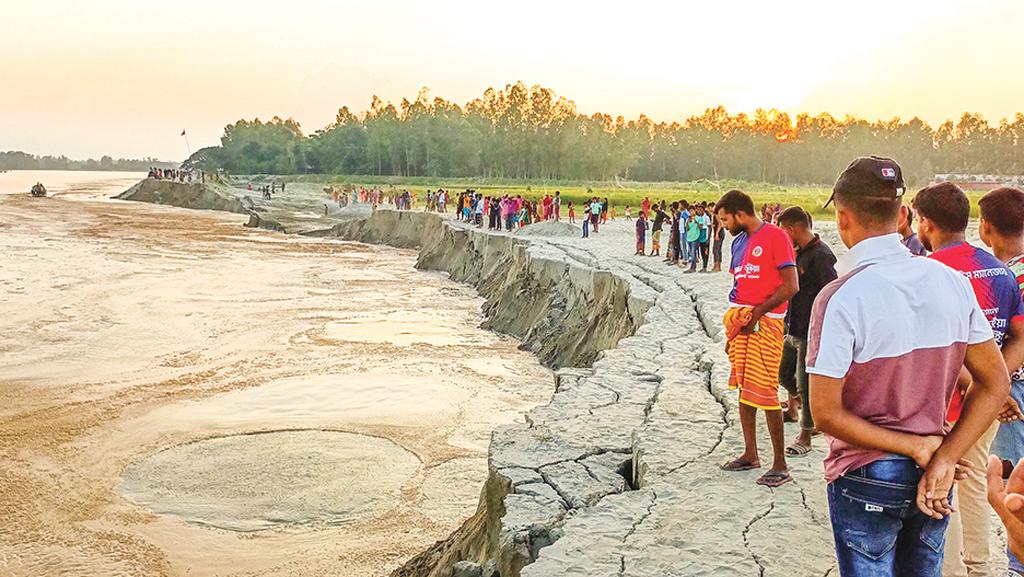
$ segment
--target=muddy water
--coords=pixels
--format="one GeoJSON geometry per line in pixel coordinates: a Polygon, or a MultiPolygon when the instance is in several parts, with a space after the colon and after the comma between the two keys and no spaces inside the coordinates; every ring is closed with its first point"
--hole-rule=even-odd
{"type": "Polygon", "coordinates": [[[100,178],[46,199],[0,194],[0,533],[0,575],[384,575],[407,558],[455,529],[473,510],[486,473],[486,450],[490,431],[550,397],[551,375],[509,340],[478,329],[480,301],[469,288],[412,268],[415,254],[388,248],[290,237],[242,228],[243,217],[97,199],[121,183],[100,178]]]}

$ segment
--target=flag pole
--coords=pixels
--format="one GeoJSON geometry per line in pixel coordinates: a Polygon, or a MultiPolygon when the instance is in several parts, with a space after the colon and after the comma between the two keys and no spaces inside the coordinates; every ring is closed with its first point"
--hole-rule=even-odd
{"type": "Polygon", "coordinates": [[[183,130],[181,134],[184,138],[185,140],[188,153],[188,157],[189,159],[192,155],[188,139],[187,134],[185,130],[183,130]]]}

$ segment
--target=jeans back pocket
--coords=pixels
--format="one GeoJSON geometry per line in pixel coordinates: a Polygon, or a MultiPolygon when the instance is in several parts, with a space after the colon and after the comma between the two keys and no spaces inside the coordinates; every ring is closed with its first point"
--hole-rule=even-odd
{"type": "Polygon", "coordinates": [[[912,502],[906,499],[894,499],[892,495],[882,496],[871,496],[842,486],[835,500],[838,508],[832,516],[834,524],[838,522],[844,544],[849,548],[872,560],[878,560],[893,550],[897,541],[902,523],[901,517],[912,502]]]}

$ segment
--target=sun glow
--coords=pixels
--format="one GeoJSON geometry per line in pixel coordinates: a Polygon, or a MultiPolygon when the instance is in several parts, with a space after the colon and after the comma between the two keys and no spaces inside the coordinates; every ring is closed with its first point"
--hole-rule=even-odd
{"type": "Polygon", "coordinates": [[[330,124],[340,106],[364,110],[374,94],[397,103],[429,85],[431,93],[462,104],[492,87],[519,81],[547,86],[577,103],[579,110],[676,122],[720,104],[735,112],[774,108],[790,112],[852,114],[871,119],[919,116],[934,124],[968,111],[982,112],[992,121],[1013,113],[1019,99],[1005,96],[1024,92],[1024,78],[1012,72],[1018,67],[1017,31],[1024,27],[1024,3],[1014,0],[862,1],[854,11],[845,5],[798,0],[765,3],[752,0],[726,0],[710,3],[635,1],[628,5],[599,1],[585,5],[522,0],[513,9],[458,0],[380,4],[294,0],[285,11],[275,2],[154,1],[144,5],[126,0],[83,2],[42,0],[9,4],[0,23],[0,75],[12,89],[0,91],[0,129],[5,147],[25,149],[36,153],[185,156],[177,135],[186,127],[196,147],[216,143],[224,125],[240,118],[295,117],[309,133],[330,124]],[[979,90],[977,83],[946,80],[966,70],[972,78],[998,79],[998,90],[979,90]],[[985,43],[950,43],[967,30],[985,30],[985,43]]]}

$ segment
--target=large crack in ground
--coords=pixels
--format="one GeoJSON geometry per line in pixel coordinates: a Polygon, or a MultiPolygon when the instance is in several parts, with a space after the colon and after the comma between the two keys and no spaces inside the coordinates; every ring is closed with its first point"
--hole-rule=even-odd
{"type": "Polygon", "coordinates": [[[750,547],[749,534],[754,525],[770,515],[775,506],[775,501],[772,499],[767,510],[760,514],[754,516],[751,520],[745,527],[742,534],[744,545],[753,560],[759,568],[759,577],[764,577],[767,568],[763,560],[759,554],[750,547]]]}
{"type": "MultiPolygon", "coordinates": [[[[623,544],[626,544],[630,537],[635,533],[639,526],[645,522],[653,513],[654,509],[657,505],[657,492],[651,491],[652,498],[651,502],[646,509],[645,513],[632,524],[630,528],[621,540],[623,544]]],[[[618,576],[624,577],[626,573],[626,555],[620,552],[619,557],[620,566],[618,576]]]]}

